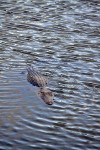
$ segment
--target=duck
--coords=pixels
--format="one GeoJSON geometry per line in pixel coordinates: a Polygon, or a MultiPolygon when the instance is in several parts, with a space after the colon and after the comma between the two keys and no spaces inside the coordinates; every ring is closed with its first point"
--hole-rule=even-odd
{"type": "Polygon", "coordinates": [[[27,81],[33,85],[34,86],[38,87],[38,95],[46,104],[51,105],[53,104],[54,93],[49,89],[48,84],[48,78],[41,74],[36,68],[31,65],[32,66],[28,66],[27,69],[27,81]]]}

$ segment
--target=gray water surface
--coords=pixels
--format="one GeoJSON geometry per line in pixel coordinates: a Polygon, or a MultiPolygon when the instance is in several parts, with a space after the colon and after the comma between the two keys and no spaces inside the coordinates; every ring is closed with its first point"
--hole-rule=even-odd
{"type": "Polygon", "coordinates": [[[1,0],[0,3],[0,150],[75,150],[100,150],[100,2],[97,0],[26,0],[1,0]],[[27,65],[32,64],[36,67],[41,70],[44,75],[48,76],[49,80],[49,85],[55,95],[54,100],[54,104],[51,106],[45,104],[42,100],[38,98],[35,91],[37,89],[27,82],[26,73],[21,73],[26,70],[27,65]]]}

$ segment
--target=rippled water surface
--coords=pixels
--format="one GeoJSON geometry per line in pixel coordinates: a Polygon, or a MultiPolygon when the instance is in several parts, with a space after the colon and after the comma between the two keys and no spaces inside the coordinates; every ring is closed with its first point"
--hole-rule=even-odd
{"type": "Polygon", "coordinates": [[[0,150],[42,150],[100,150],[100,73],[100,37],[100,4],[99,0],[24,0],[1,0],[0,3],[0,150]],[[26,70],[27,65],[31,64],[34,64],[38,69],[42,70],[43,74],[48,76],[49,80],[49,85],[55,95],[54,100],[54,104],[51,106],[45,104],[42,100],[37,97],[36,88],[27,82],[26,73],[21,73],[26,70]]]}

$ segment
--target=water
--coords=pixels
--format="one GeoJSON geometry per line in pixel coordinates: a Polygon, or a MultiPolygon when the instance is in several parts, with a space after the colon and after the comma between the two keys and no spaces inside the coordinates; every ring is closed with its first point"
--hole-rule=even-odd
{"type": "Polygon", "coordinates": [[[31,150],[35,149],[48,150],[61,150],[59,149],[68,150],[100,150],[100,73],[100,58],[99,60],[100,52],[100,41],[99,37],[100,33],[100,4],[98,0],[85,1],[81,0],[40,0],[1,0],[0,3],[0,150],[31,150]],[[55,95],[54,105],[51,106],[46,105],[42,100],[37,97],[35,88],[27,82],[26,74],[21,73],[27,69],[25,68],[32,63],[41,70],[43,74],[49,76],[49,85],[55,95]]]}

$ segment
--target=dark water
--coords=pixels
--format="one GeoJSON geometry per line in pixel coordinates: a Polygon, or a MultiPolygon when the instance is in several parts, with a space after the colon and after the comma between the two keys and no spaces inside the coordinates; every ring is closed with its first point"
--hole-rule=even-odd
{"type": "Polygon", "coordinates": [[[100,58],[99,60],[100,52],[100,4],[99,0],[24,0],[1,0],[0,3],[0,150],[42,150],[100,150],[100,73],[100,58]],[[41,69],[43,74],[48,76],[50,82],[49,84],[55,95],[55,103],[51,106],[46,105],[42,100],[38,98],[35,92],[36,89],[26,81],[26,74],[21,74],[21,72],[26,70],[26,65],[33,64],[40,69],[41,69]]]}

